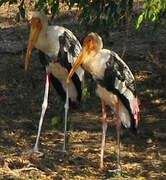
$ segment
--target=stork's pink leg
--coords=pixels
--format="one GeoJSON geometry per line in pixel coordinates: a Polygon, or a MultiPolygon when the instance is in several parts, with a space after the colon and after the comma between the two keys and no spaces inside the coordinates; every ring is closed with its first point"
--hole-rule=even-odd
{"type": "Polygon", "coordinates": [[[111,170],[108,171],[111,172],[121,171],[120,160],[120,136],[121,122],[119,116],[119,101],[117,98],[117,101],[115,105],[116,112],[117,118],[116,126],[117,132],[117,162],[118,166],[117,164],[117,169],[111,170]]]}
{"type": "Polygon", "coordinates": [[[102,137],[101,150],[100,165],[100,166],[99,170],[102,171],[104,167],[103,161],[104,155],[105,140],[106,133],[107,129],[107,123],[106,116],[107,118],[105,106],[105,101],[101,100],[102,106],[102,114],[103,118],[102,121],[102,137]]]}
{"type": "Polygon", "coordinates": [[[41,129],[44,117],[47,107],[48,103],[48,95],[49,89],[50,75],[48,72],[46,75],[46,80],[45,89],[44,98],[42,106],[42,110],[40,119],[38,128],[38,132],[34,148],[33,149],[34,152],[39,152],[38,150],[38,146],[41,130],[41,129]]]}
{"type": "Polygon", "coordinates": [[[117,120],[116,129],[117,127],[117,170],[121,170],[120,161],[120,136],[121,122],[119,116],[119,100],[117,100],[116,105],[117,120]]]}
{"type": "Polygon", "coordinates": [[[62,150],[62,152],[66,152],[66,142],[67,128],[67,120],[68,116],[69,102],[69,91],[68,93],[69,89],[68,91],[68,86],[67,84],[66,91],[66,102],[64,108],[65,106],[65,119],[64,134],[64,142],[62,150]]]}

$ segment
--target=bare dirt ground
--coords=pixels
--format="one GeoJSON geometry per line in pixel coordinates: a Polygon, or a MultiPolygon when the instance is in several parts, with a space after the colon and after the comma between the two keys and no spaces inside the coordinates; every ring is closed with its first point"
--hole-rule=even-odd
{"type": "MultiPolygon", "coordinates": [[[[44,121],[40,142],[40,149],[43,154],[41,155],[30,153],[35,141],[41,108],[42,100],[44,91],[45,75],[38,59],[37,50],[33,50],[30,63],[30,67],[28,72],[24,72],[24,61],[29,31],[29,27],[27,22],[16,23],[14,19],[16,8],[0,7],[0,112],[0,179],[12,179],[16,180],[31,179],[109,179],[137,179],[141,180],[146,179],[166,179],[166,94],[166,68],[165,64],[166,56],[166,34],[165,27],[159,29],[157,34],[151,34],[152,28],[146,24],[138,32],[130,24],[128,38],[127,40],[125,30],[112,30],[109,37],[105,37],[104,41],[106,46],[122,55],[125,47],[126,49],[123,58],[131,68],[136,78],[137,82],[138,94],[141,101],[141,119],[138,136],[133,136],[126,130],[122,130],[121,141],[121,163],[123,172],[118,174],[111,174],[106,170],[116,168],[116,134],[114,122],[114,118],[110,113],[108,133],[106,138],[105,163],[105,169],[102,173],[98,171],[100,155],[101,131],[101,120],[102,118],[99,99],[95,96],[91,97],[77,110],[72,110],[70,117],[73,130],[69,132],[69,141],[66,153],[54,152],[49,149],[60,147],[63,141],[63,137],[62,130],[58,130],[54,127],[50,126],[52,118],[59,116],[59,101],[57,96],[52,89],[49,98],[49,106],[44,121]]],[[[56,24],[60,24],[65,26],[72,30],[80,40],[88,33],[84,31],[77,33],[73,20],[75,16],[69,13],[67,15],[63,14],[56,19],[56,24]]]]}

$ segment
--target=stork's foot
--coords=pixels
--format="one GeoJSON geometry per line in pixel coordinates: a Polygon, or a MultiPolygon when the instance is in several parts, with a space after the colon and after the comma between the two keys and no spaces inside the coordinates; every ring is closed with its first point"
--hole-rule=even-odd
{"type": "Polygon", "coordinates": [[[103,168],[98,168],[98,171],[101,172],[103,171],[103,168]]]}
{"type": "Polygon", "coordinates": [[[99,172],[102,172],[104,169],[104,165],[101,163],[99,168],[98,169],[99,172]]]}
{"type": "Polygon", "coordinates": [[[23,150],[23,154],[28,154],[32,155],[32,154],[38,157],[43,156],[44,153],[40,152],[38,149],[38,147],[37,149],[34,145],[34,147],[28,150],[24,151],[23,150]]]}
{"type": "Polygon", "coordinates": [[[114,173],[122,171],[121,168],[121,167],[122,166],[118,165],[117,169],[112,170],[108,170],[108,172],[114,173]]]}
{"type": "Polygon", "coordinates": [[[62,152],[67,152],[66,149],[66,145],[64,143],[62,150],[62,152]]]}
{"type": "Polygon", "coordinates": [[[32,152],[39,153],[37,154],[41,154],[43,153],[39,151],[38,146],[35,145],[32,150],[32,152]]]}
{"type": "MultiPolygon", "coordinates": [[[[121,167],[122,166],[118,165],[117,169],[109,170],[107,171],[113,173],[114,173],[122,171],[121,167]]],[[[101,167],[97,170],[100,172],[104,171],[104,167],[101,167]]]]}

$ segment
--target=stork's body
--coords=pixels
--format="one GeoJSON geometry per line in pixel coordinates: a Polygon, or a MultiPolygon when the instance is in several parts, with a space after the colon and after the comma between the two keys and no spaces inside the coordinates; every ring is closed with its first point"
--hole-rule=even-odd
{"type": "MultiPolygon", "coordinates": [[[[30,56],[33,46],[40,50],[40,61],[44,66],[46,70],[46,81],[44,97],[39,125],[38,133],[34,149],[36,153],[38,150],[38,145],[41,129],[42,124],[45,112],[47,107],[48,101],[49,84],[50,80],[57,91],[62,98],[63,101],[65,101],[67,88],[65,81],[70,70],[76,59],[81,49],[81,46],[79,42],[72,32],[65,28],[60,26],[48,26],[48,22],[47,17],[42,15],[38,12],[34,12],[31,21],[31,27],[29,41],[28,46],[25,63],[25,70],[27,70],[29,62],[30,56]]],[[[71,102],[76,102],[76,103],[80,101],[81,97],[82,90],[81,83],[83,79],[84,71],[82,68],[79,68],[72,79],[72,83],[68,87],[68,95],[71,102]]],[[[68,106],[66,103],[66,108],[65,117],[67,114],[68,106]]],[[[66,132],[66,127],[67,123],[65,120],[65,134],[66,132]]],[[[65,151],[65,142],[63,148],[65,151]]]]}
{"type": "Polygon", "coordinates": [[[129,68],[123,60],[114,52],[107,49],[103,49],[103,45],[101,37],[95,33],[91,33],[86,37],[84,41],[83,48],[76,61],[75,64],[69,74],[67,80],[68,84],[71,77],[73,73],[81,64],[84,69],[91,73],[92,76],[96,83],[96,94],[100,97],[102,104],[103,121],[102,126],[103,130],[102,135],[101,156],[100,163],[100,169],[102,170],[104,166],[103,165],[104,148],[105,144],[105,138],[107,127],[106,113],[105,104],[109,105],[116,114],[117,116],[117,132],[118,154],[117,158],[118,162],[118,169],[120,169],[120,132],[121,122],[126,128],[130,128],[135,134],[139,119],[139,104],[138,99],[136,95],[136,90],[135,81],[133,76],[129,68]]]}

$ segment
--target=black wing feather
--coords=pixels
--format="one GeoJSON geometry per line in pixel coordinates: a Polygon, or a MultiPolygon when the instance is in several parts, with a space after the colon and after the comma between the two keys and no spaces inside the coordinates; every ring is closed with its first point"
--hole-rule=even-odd
{"type": "MultiPolygon", "coordinates": [[[[68,52],[72,58],[73,59],[77,57],[79,53],[81,48],[80,44],[78,40],[72,37],[68,31],[67,30],[60,36],[59,37],[59,43],[60,47],[59,49],[58,56],[56,57],[52,56],[52,57],[47,56],[47,55],[40,51],[39,50],[39,55],[41,64],[45,67],[49,64],[50,61],[57,62],[67,69],[69,71],[71,70],[72,66],[71,62],[69,62],[68,57],[68,52]]],[[[61,84],[58,79],[51,74],[50,77],[51,82],[58,93],[62,98],[63,102],[64,100],[65,102],[66,96],[65,92],[61,84]]],[[[81,100],[82,92],[82,84],[77,74],[75,72],[73,76],[72,75],[72,80],[76,88],[78,93],[77,100],[79,101],[81,100]]]]}
{"type": "Polygon", "coordinates": [[[109,60],[106,64],[106,68],[104,76],[104,79],[106,83],[105,85],[107,86],[108,90],[113,90],[111,91],[118,90],[120,94],[124,94],[123,93],[124,88],[128,88],[126,89],[130,91],[134,94],[135,97],[136,95],[136,87],[135,80],[132,75],[131,72],[127,66],[122,60],[117,58],[118,57],[112,56],[111,56],[109,60]],[[111,83],[108,82],[111,80],[111,83]]]}
{"type": "Polygon", "coordinates": [[[118,96],[118,97],[122,102],[128,110],[129,113],[132,120],[131,123],[131,129],[134,131],[132,132],[136,132],[135,126],[135,122],[134,117],[132,113],[128,96],[129,94],[126,92],[131,91],[136,98],[136,87],[135,80],[128,67],[122,60],[113,55],[111,55],[109,60],[107,61],[104,76],[102,79],[97,79],[97,81],[100,85],[104,87],[109,91],[118,96]]]}
{"type": "MultiPolygon", "coordinates": [[[[50,80],[53,86],[56,90],[57,92],[61,97],[64,102],[65,102],[66,98],[66,94],[61,83],[59,81],[51,72],[50,75],[50,80]]],[[[49,63],[50,59],[51,58],[46,55],[46,54],[39,50],[39,57],[40,61],[43,66],[44,70],[45,70],[46,67],[49,63]]]]}
{"type": "MultiPolygon", "coordinates": [[[[79,41],[75,39],[66,31],[64,31],[64,32],[59,38],[60,48],[57,60],[62,66],[66,67],[69,73],[72,67],[72,65],[68,60],[68,53],[73,57],[72,59],[76,58],[78,55],[81,49],[81,47],[79,41]]],[[[77,74],[75,73],[74,73],[71,79],[73,81],[78,93],[78,97],[77,98],[79,102],[81,100],[82,92],[82,87],[81,82],[77,74]]]]}
{"type": "MultiPolygon", "coordinates": [[[[81,46],[78,40],[74,38],[73,37],[68,31],[64,31],[64,32],[59,38],[60,46],[62,47],[61,51],[63,48],[63,51],[65,51],[64,49],[65,47],[68,54],[69,52],[70,56],[71,54],[73,58],[76,58],[78,55],[80,51],[81,47],[81,46]]],[[[74,63],[73,61],[72,63],[74,63]]]]}

